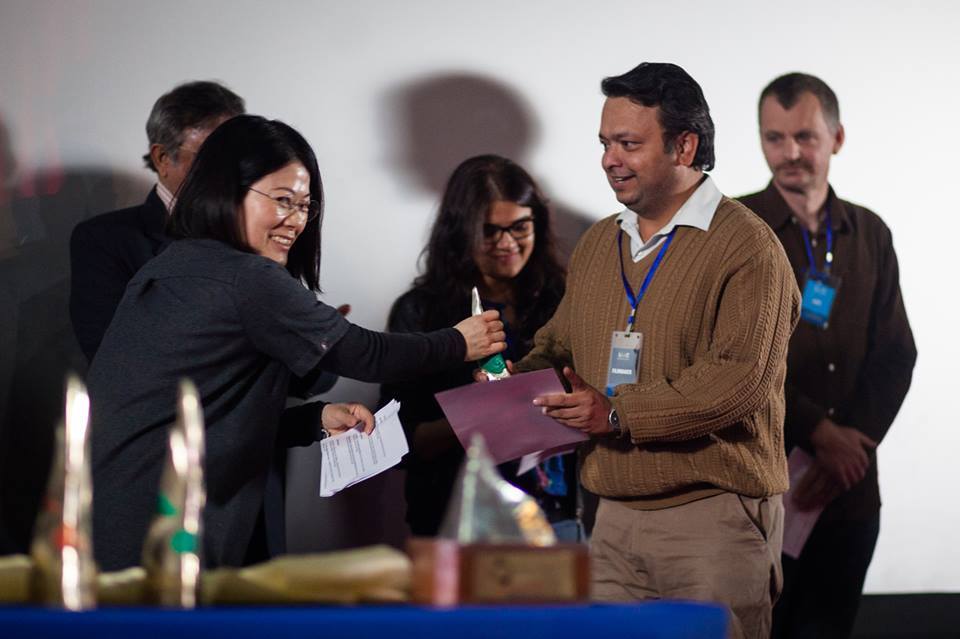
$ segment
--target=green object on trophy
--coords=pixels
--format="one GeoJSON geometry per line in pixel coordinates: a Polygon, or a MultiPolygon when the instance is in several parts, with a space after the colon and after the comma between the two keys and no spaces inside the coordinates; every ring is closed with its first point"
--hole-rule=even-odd
{"type": "MultiPolygon", "coordinates": [[[[489,380],[499,380],[510,376],[506,363],[502,355],[498,353],[478,361],[478,365],[484,372],[489,380]]],[[[472,316],[483,314],[483,310],[478,290],[475,286],[471,290],[472,304],[472,316]]]]}
{"type": "Polygon", "coordinates": [[[143,554],[143,565],[146,571],[144,591],[148,602],[170,607],[194,608],[198,603],[201,567],[200,546],[202,514],[206,496],[202,468],[205,447],[202,409],[197,388],[185,379],[180,385],[176,422],[171,426],[167,460],[162,473],[156,514],[147,534],[143,554]]]}

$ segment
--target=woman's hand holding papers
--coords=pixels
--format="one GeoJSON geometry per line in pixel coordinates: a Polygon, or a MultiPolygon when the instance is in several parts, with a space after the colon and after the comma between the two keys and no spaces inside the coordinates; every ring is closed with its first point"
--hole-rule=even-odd
{"type": "Polygon", "coordinates": [[[372,433],[375,427],[375,420],[373,415],[364,405],[357,403],[332,403],[324,406],[322,410],[321,421],[323,428],[329,432],[332,437],[346,432],[354,428],[362,428],[364,435],[372,433]]]}

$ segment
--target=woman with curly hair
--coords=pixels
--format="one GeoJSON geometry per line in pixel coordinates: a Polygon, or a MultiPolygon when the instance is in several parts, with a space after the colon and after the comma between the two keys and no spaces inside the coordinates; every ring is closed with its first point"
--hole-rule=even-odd
{"type": "MultiPolygon", "coordinates": [[[[498,310],[504,322],[508,347],[503,356],[517,361],[530,350],[535,332],[551,318],[563,295],[565,274],[556,256],[547,201],[529,174],[513,161],[496,155],[482,155],[466,160],[456,168],[447,183],[424,256],[425,268],[412,287],[394,303],[387,330],[398,332],[421,332],[448,325],[451,318],[461,317],[471,311],[471,288],[478,287],[484,308],[498,310]]],[[[383,399],[396,398],[402,402],[400,415],[412,450],[406,461],[407,520],[414,535],[437,535],[464,452],[435,400],[434,393],[472,382],[473,364],[468,364],[412,382],[382,386],[383,399]]],[[[499,466],[506,479],[535,497],[562,539],[577,540],[575,455],[551,459],[523,476],[517,476],[517,461],[499,466]]]]}

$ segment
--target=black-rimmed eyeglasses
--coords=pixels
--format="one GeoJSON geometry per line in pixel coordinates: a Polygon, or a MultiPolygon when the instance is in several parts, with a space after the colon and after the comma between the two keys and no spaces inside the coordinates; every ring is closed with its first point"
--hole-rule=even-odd
{"type": "Polygon", "coordinates": [[[315,200],[296,202],[291,198],[287,196],[273,196],[250,187],[246,187],[251,191],[273,200],[277,205],[277,209],[276,213],[279,220],[283,220],[296,213],[305,217],[305,223],[308,223],[318,217],[320,213],[320,204],[315,200]]]}
{"type": "Polygon", "coordinates": [[[508,226],[501,226],[493,224],[484,223],[482,229],[483,237],[483,241],[488,244],[495,245],[499,243],[502,238],[504,233],[508,233],[513,239],[518,241],[526,238],[533,234],[535,226],[534,219],[531,215],[517,220],[508,226]]]}

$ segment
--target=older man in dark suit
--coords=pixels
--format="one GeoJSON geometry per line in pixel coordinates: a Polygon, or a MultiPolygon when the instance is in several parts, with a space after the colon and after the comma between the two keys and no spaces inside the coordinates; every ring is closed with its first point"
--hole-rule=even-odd
{"type": "Polygon", "coordinates": [[[168,242],[163,230],[168,212],[197,152],[205,139],[220,123],[245,111],[244,100],[216,82],[200,81],[182,84],[159,98],[153,106],[146,127],[150,150],[143,156],[146,166],[157,174],[157,183],[142,205],[99,215],[78,225],[71,236],[71,281],[70,314],[77,340],[89,362],[94,356],[130,279],[149,260],[161,252],[168,242]]]}

